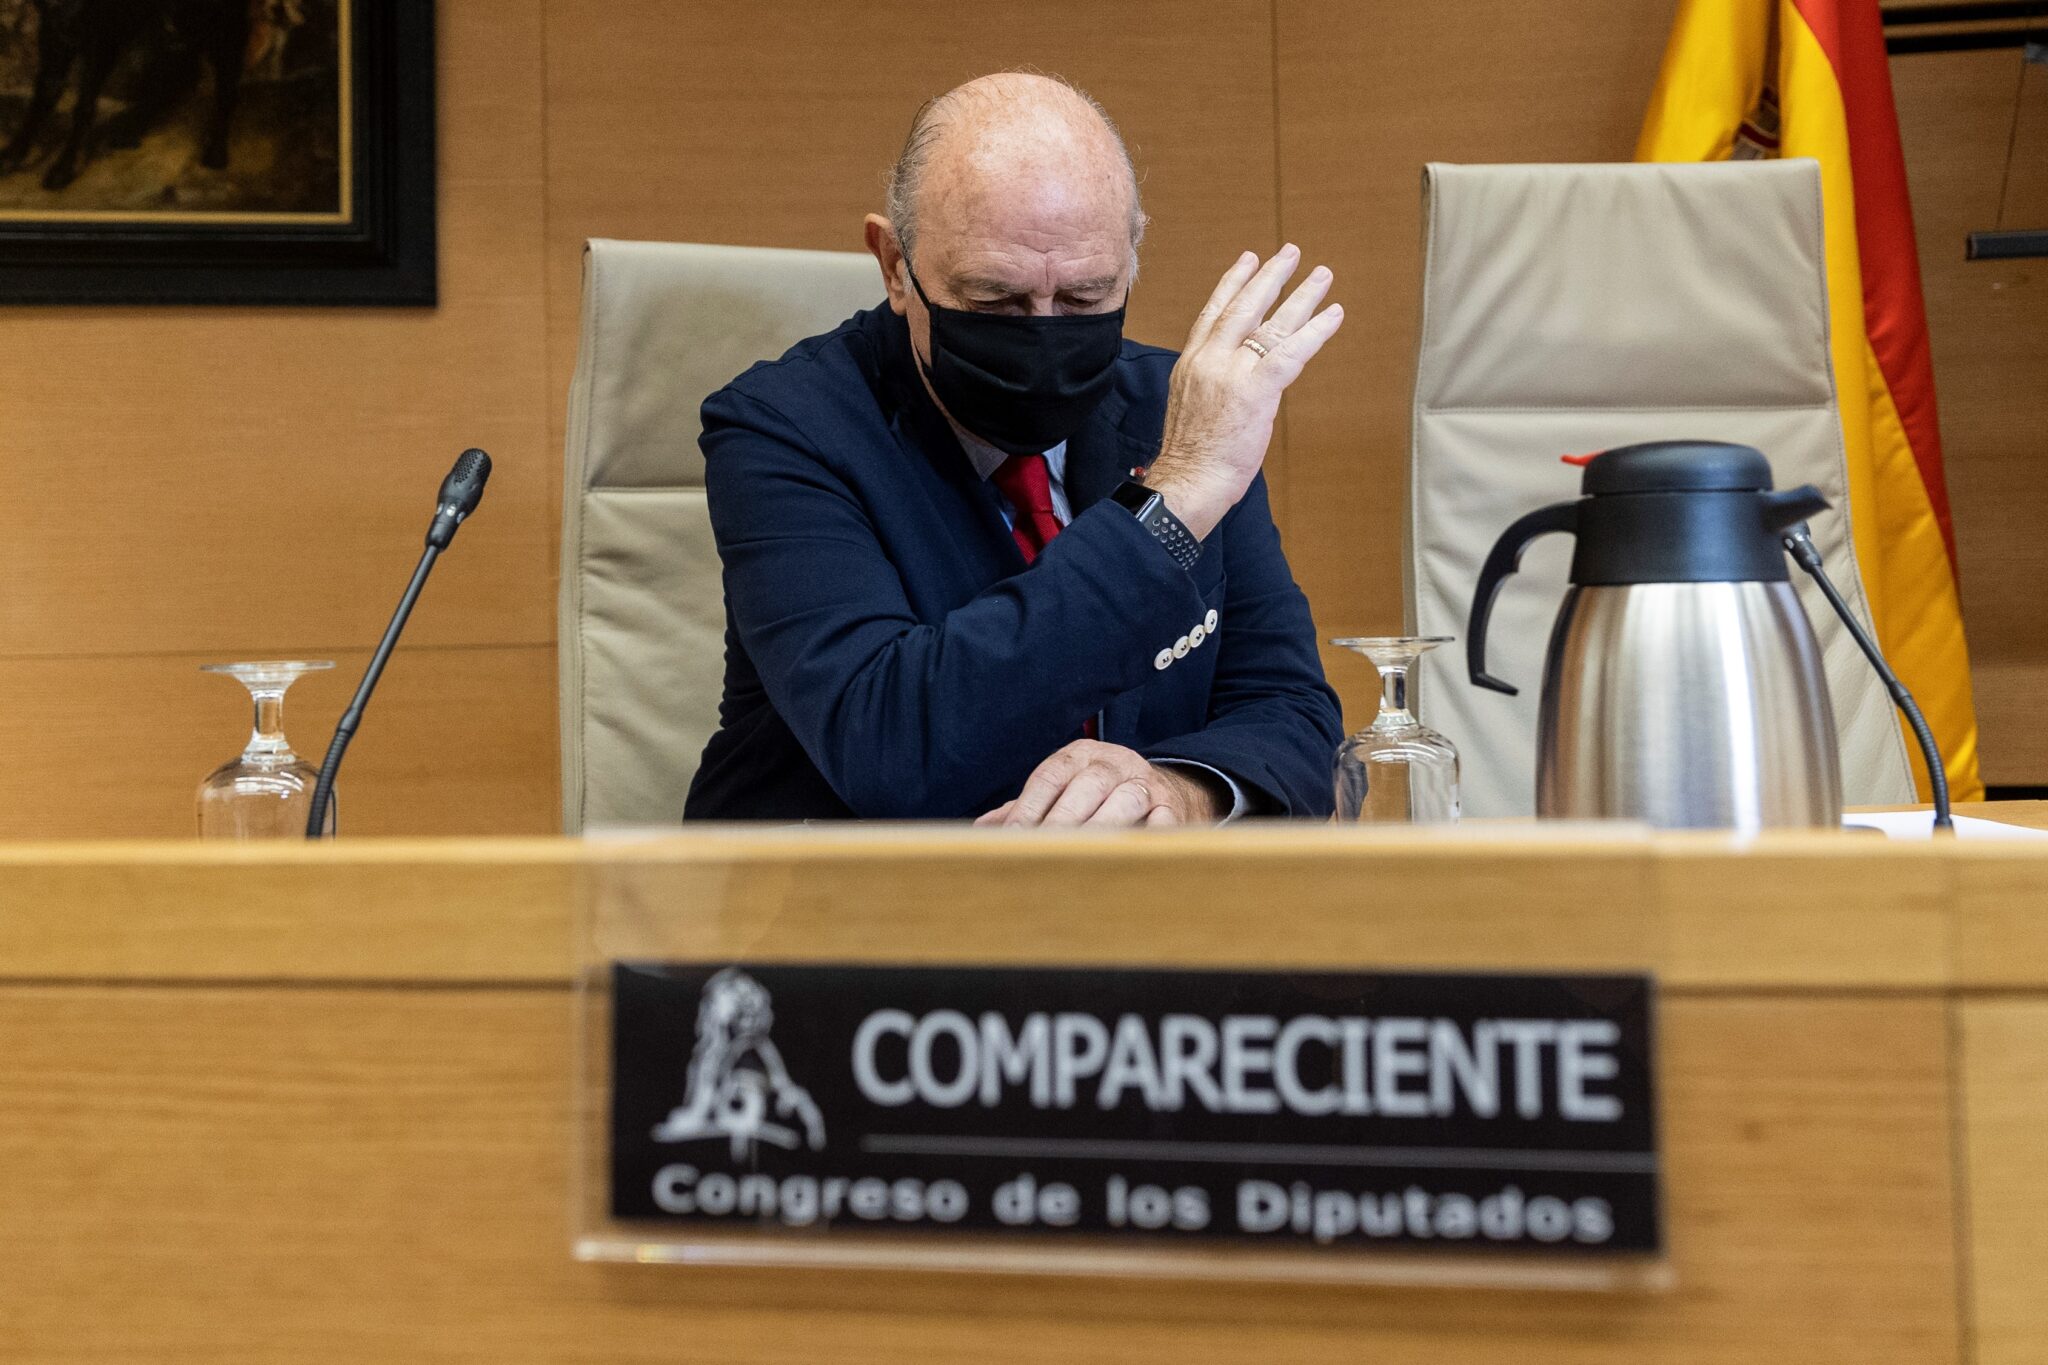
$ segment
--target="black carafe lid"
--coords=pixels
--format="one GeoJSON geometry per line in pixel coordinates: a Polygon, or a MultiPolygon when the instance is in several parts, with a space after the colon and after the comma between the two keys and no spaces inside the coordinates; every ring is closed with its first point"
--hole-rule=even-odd
{"type": "Polygon", "coordinates": [[[1581,492],[1587,495],[1676,492],[1714,492],[1761,491],[1773,488],[1772,470],[1766,458],[1753,447],[1733,443],[1702,441],[1658,441],[1617,448],[1595,456],[1585,466],[1581,492]]]}
{"type": "Polygon", "coordinates": [[[1757,450],[1740,444],[1693,440],[1651,442],[1613,449],[1592,457],[1585,466],[1576,529],[1578,540],[1570,580],[1583,586],[1716,581],[1786,581],[1786,559],[1778,537],[1781,528],[1828,506],[1811,485],[1775,493],[1769,461],[1757,450]]]}

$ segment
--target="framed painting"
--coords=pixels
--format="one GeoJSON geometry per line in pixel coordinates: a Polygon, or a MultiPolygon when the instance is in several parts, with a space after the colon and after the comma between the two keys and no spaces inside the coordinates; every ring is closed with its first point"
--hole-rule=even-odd
{"type": "Polygon", "coordinates": [[[432,305],[436,298],[433,6],[430,0],[0,0],[0,303],[432,305]]]}

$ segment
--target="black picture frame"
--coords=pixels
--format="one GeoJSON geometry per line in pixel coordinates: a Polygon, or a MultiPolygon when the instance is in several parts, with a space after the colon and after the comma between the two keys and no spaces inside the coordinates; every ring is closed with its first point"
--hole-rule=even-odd
{"type": "Polygon", "coordinates": [[[433,306],[437,301],[436,132],[433,0],[355,0],[351,13],[353,201],[349,221],[333,224],[201,224],[0,222],[0,304],[216,304],[290,306],[433,306]]]}

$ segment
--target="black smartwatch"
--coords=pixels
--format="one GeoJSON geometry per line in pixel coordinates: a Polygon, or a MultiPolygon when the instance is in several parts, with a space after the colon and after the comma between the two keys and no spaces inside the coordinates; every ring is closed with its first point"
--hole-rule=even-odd
{"type": "Polygon", "coordinates": [[[1184,571],[1191,571],[1202,551],[1202,545],[1179,519],[1173,515],[1158,492],[1142,483],[1126,480],[1110,494],[1113,500],[1133,513],[1142,527],[1162,544],[1184,571]]]}

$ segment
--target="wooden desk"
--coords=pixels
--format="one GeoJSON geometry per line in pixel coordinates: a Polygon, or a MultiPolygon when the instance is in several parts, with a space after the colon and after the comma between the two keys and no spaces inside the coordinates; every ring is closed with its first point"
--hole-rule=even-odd
{"type": "MultiPolygon", "coordinates": [[[[1415,1361],[1972,1361],[2039,1361],[2048,1320],[2048,844],[1908,845],[1851,835],[1734,839],[1530,828],[1425,836],[1320,828],[1022,837],[926,830],[712,832],[629,846],[552,841],[346,842],[330,846],[42,845],[0,849],[0,1360],[90,1361],[1415,1361]],[[567,1255],[573,910],[595,880],[621,878],[698,909],[684,935],[708,954],[881,960],[1650,969],[1661,978],[1665,1124],[1675,1289],[1639,1295],[1174,1283],[577,1264],[567,1255]]],[[[2040,807],[1978,812],[2047,823],[2040,807]]]]}

